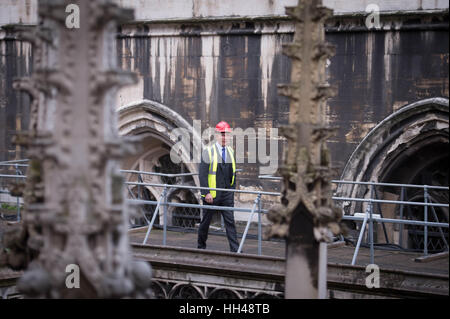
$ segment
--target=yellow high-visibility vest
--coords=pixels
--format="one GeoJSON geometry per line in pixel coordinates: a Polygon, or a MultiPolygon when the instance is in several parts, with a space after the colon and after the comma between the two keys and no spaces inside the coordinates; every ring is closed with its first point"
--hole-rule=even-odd
{"type": "MultiPolygon", "coordinates": [[[[216,182],[216,177],[218,161],[218,157],[216,147],[216,145],[212,145],[214,146],[208,148],[209,162],[208,183],[208,187],[212,188],[216,188],[217,183],[216,182]]],[[[233,185],[235,179],[236,165],[234,156],[232,148],[228,146],[226,146],[226,148],[228,152],[228,156],[230,156],[232,163],[233,174],[232,179],[230,186],[233,185]]],[[[214,199],[216,196],[216,191],[211,189],[210,193],[214,199]]],[[[205,197],[205,195],[201,196],[205,197]]]]}

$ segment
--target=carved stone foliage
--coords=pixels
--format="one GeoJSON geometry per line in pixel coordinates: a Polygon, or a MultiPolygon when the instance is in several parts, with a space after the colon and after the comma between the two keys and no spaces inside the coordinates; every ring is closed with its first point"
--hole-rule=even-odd
{"type": "Polygon", "coordinates": [[[324,21],[332,15],[332,11],[325,7],[321,7],[321,0],[307,1],[300,0],[297,7],[287,7],[286,12],[295,20],[295,33],[293,42],[284,46],[284,53],[292,59],[291,84],[280,85],[279,93],[290,98],[290,111],[289,124],[283,127],[281,131],[288,141],[284,156],[284,162],[279,171],[284,178],[281,205],[270,211],[269,218],[274,224],[268,235],[275,237],[289,237],[289,225],[294,211],[301,208],[310,215],[314,222],[314,233],[317,241],[329,241],[332,235],[339,233],[338,219],[339,211],[332,208],[331,191],[331,174],[329,153],[325,143],[327,138],[332,134],[332,130],[328,128],[325,118],[326,99],[333,95],[333,90],[326,81],[325,70],[326,60],[334,53],[334,48],[324,41],[324,21]]]}
{"type": "MultiPolygon", "coordinates": [[[[123,178],[119,171],[120,159],[136,150],[134,141],[119,138],[113,97],[120,87],[136,82],[135,74],[122,71],[116,65],[115,34],[117,24],[133,17],[133,12],[120,8],[109,0],[88,1],[82,0],[39,0],[39,26],[29,34],[23,34],[24,40],[30,40],[34,49],[34,71],[31,78],[16,81],[16,88],[28,91],[33,99],[29,133],[16,141],[27,146],[30,162],[27,183],[24,193],[25,209],[24,222],[20,235],[16,234],[15,247],[20,240],[21,250],[15,250],[14,255],[21,256],[21,264],[15,268],[28,268],[18,283],[18,289],[28,297],[148,297],[150,293],[151,269],[147,263],[132,261],[127,235],[128,213],[124,195],[123,178]],[[67,284],[67,266],[73,264],[79,268],[80,289],[68,289],[67,284]],[[68,5],[76,5],[79,9],[79,28],[68,28],[66,22],[68,5]]],[[[9,249],[6,260],[7,265],[15,258],[9,249]]]]}
{"type": "Polygon", "coordinates": [[[331,174],[329,153],[325,142],[332,132],[328,127],[325,119],[326,101],[333,93],[333,89],[327,84],[325,69],[327,59],[334,53],[333,47],[324,41],[324,21],[333,14],[330,9],[322,6],[322,0],[299,0],[297,7],[288,7],[285,12],[295,20],[295,30],[293,42],[284,46],[284,53],[292,60],[291,83],[280,86],[279,93],[290,98],[289,124],[281,128],[281,134],[285,136],[288,142],[280,171],[283,178],[281,204],[270,210],[268,217],[273,224],[268,231],[269,237],[281,237],[287,239],[286,296],[296,298],[312,298],[317,295],[318,245],[319,241],[331,241],[334,235],[340,234],[339,218],[341,212],[333,206],[331,195],[331,174]]]}

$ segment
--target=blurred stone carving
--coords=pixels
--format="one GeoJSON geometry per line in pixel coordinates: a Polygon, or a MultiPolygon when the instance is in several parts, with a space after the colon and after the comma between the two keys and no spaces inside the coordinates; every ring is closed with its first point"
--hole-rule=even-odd
{"type": "Polygon", "coordinates": [[[322,6],[322,0],[299,0],[297,7],[287,7],[286,12],[295,20],[295,32],[293,42],[284,46],[284,52],[292,60],[291,83],[280,87],[279,93],[290,98],[289,124],[281,129],[281,134],[286,137],[288,143],[280,170],[283,179],[281,204],[271,209],[268,217],[273,223],[267,236],[287,238],[286,298],[317,298],[319,242],[330,242],[333,236],[340,233],[339,221],[341,214],[339,209],[333,207],[331,196],[331,174],[329,153],[326,147],[326,140],[332,133],[325,120],[326,100],[334,93],[326,80],[325,68],[327,59],[333,54],[334,48],[325,42],[324,25],[325,20],[332,15],[332,10],[322,6]]]}
{"type": "Polygon", "coordinates": [[[118,24],[133,18],[133,11],[120,8],[109,0],[39,0],[39,26],[34,31],[22,33],[22,38],[33,44],[34,70],[32,78],[16,80],[15,88],[27,91],[33,99],[29,132],[16,137],[16,142],[27,147],[29,162],[27,182],[24,192],[25,210],[23,225],[20,229],[5,234],[2,262],[17,269],[28,268],[18,283],[18,289],[28,297],[69,298],[150,297],[151,268],[147,263],[133,261],[127,236],[128,224],[128,208],[126,204],[122,177],[119,168],[121,158],[137,150],[136,141],[119,139],[115,109],[115,94],[120,87],[137,82],[135,74],[122,71],[116,65],[116,29],[118,24]],[[80,270],[80,288],[66,288],[66,266],[76,264],[80,270]],[[79,6],[80,28],[66,28],[66,8],[70,3],[79,6]]]}

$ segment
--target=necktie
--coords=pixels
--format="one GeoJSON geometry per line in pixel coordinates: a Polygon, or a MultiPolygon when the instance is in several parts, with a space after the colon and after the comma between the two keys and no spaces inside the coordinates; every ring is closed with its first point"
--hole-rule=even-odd
{"type": "Polygon", "coordinates": [[[225,155],[226,157],[225,152],[225,147],[222,147],[222,158],[224,164],[225,162],[226,158],[225,155]]]}

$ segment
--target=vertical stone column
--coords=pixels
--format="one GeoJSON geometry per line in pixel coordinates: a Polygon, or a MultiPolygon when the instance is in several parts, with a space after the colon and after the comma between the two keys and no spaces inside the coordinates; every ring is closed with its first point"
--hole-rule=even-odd
{"type": "Polygon", "coordinates": [[[333,91],[326,81],[325,69],[327,60],[333,53],[333,47],[324,41],[324,21],[332,15],[332,11],[322,6],[321,0],[299,0],[298,6],[286,8],[286,12],[295,20],[295,32],[293,42],[284,46],[284,52],[292,60],[291,83],[280,87],[279,93],[290,98],[289,124],[280,130],[282,135],[286,137],[288,143],[280,170],[283,179],[281,205],[270,210],[268,218],[273,224],[269,231],[269,236],[286,238],[286,269],[285,298],[318,298],[318,281],[319,243],[330,241],[332,237],[340,232],[339,222],[340,210],[333,208],[331,197],[331,187],[330,160],[325,141],[332,131],[325,126],[326,99],[331,96],[333,91]]]}
{"type": "Polygon", "coordinates": [[[16,252],[24,267],[29,267],[18,283],[19,290],[29,297],[62,298],[78,298],[145,297],[150,293],[151,270],[149,264],[132,261],[127,234],[128,226],[128,216],[122,176],[119,170],[120,159],[127,154],[134,151],[136,143],[119,139],[115,109],[115,93],[121,86],[134,83],[136,79],[135,74],[123,72],[117,68],[116,36],[118,23],[133,18],[133,11],[120,8],[109,0],[39,0],[39,26],[31,33],[23,33],[24,39],[33,42],[34,70],[31,78],[16,81],[16,88],[28,91],[33,99],[29,133],[16,139],[28,147],[29,166],[24,194],[25,206],[24,227],[21,234],[15,238],[25,243],[25,250],[16,252]],[[69,14],[75,19],[79,8],[79,28],[68,28],[66,24],[69,14]],[[67,288],[68,275],[72,275],[69,286],[75,286],[77,268],[80,275],[79,288],[67,288]]]}

